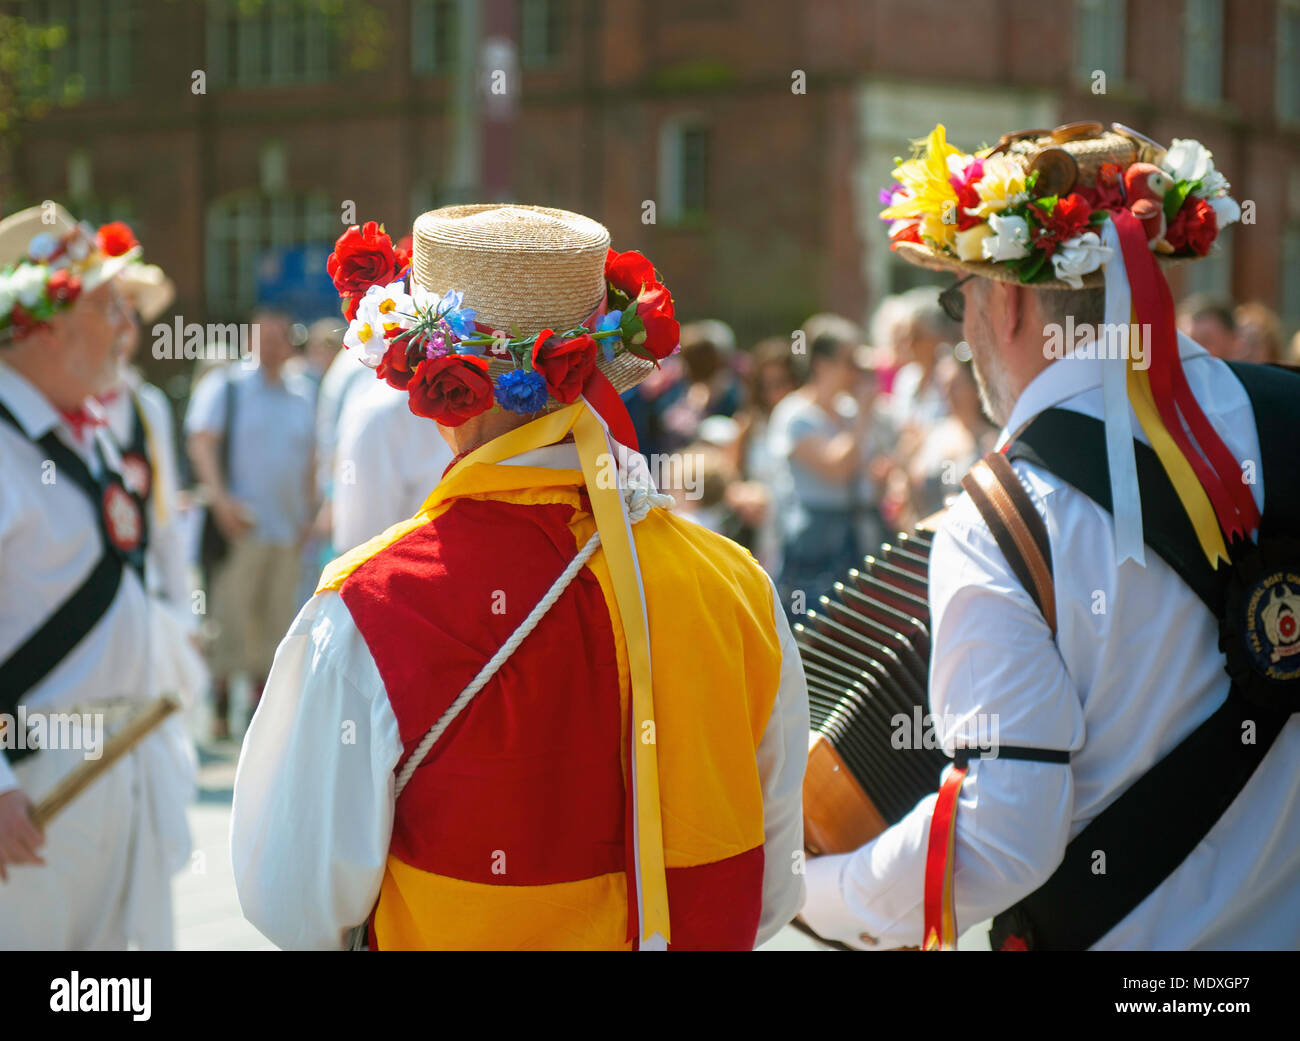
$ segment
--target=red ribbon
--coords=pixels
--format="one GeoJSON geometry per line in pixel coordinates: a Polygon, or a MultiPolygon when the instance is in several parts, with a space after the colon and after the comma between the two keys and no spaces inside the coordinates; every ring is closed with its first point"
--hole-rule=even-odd
{"type": "Polygon", "coordinates": [[[1130,212],[1122,210],[1110,213],[1119,236],[1138,324],[1151,329],[1151,352],[1149,376],[1153,397],[1162,421],[1183,456],[1187,458],[1215,511],[1217,519],[1228,541],[1259,526],[1259,514],[1249,489],[1241,478],[1240,467],[1203,412],[1190,389],[1179,357],[1172,297],[1156,259],[1147,245],[1145,230],[1130,212]]]}
{"type": "MultiPolygon", "coordinates": [[[[951,841],[953,820],[956,812],[958,796],[968,770],[967,765],[953,767],[941,785],[930,822],[924,877],[923,949],[929,949],[932,936],[937,938],[937,946],[941,946],[945,939],[944,918],[949,863],[954,854],[951,841]]],[[[955,905],[952,909],[954,935],[956,931],[955,905]]]]}
{"type": "Polygon", "coordinates": [[[71,430],[76,439],[82,440],[86,431],[105,425],[105,419],[101,416],[90,411],[84,405],[72,410],[60,410],[60,414],[71,430]]]}
{"type": "Polygon", "coordinates": [[[596,413],[603,419],[613,438],[634,451],[638,449],[638,441],[630,415],[621,397],[612,384],[598,366],[594,364],[582,388],[583,395],[596,413]]]}

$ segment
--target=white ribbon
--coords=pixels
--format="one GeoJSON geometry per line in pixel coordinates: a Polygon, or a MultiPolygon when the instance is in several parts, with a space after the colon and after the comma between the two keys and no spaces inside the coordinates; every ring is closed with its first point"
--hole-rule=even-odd
{"type": "Polygon", "coordinates": [[[1129,343],[1131,335],[1131,294],[1118,233],[1113,221],[1107,219],[1102,227],[1102,244],[1110,248],[1110,257],[1103,266],[1105,290],[1105,331],[1115,336],[1116,358],[1109,353],[1112,343],[1096,343],[1102,361],[1103,412],[1114,525],[1117,565],[1130,558],[1142,567],[1146,567],[1141,503],[1132,433],[1131,411],[1127,390],[1129,343]]]}

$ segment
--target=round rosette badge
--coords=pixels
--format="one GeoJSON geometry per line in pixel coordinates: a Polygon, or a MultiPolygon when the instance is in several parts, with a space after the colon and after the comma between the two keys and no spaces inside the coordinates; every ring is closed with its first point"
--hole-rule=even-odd
{"type": "Polygon", "coordinates": [[[1228,671],[1246,696],[1258,703],[1291,711],[1300,710],[1300,541],[1280,538],[1253,550],[1237,564],[1228,587],[1222,646],[1228,657],[1228,671]]]}

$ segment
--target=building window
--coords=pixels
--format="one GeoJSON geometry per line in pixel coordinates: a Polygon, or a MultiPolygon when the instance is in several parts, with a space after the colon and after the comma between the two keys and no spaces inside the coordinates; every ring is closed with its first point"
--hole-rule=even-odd
{"type": "Polygon", "coordinates": [[[448,71],[454,66],[458,25],[456,0],[412,0],[411,15],[411,52],[412,72],[417,75],[428,75],[448,71]]]}
{"type": "Polygon", "coordinates": [[[664,125],[660,140],[660,218],[669,223],[689,222],[702,216],[707,209],[708,195],[710,145],[708,128],[695,120],[674,120],[664,125]]]}
{"type": "Polygon", "coordinates": [[[1124,79],[1126,9],[1124,0],[1075,0],[1075,67],[1078,78],[1084,82],[1091,82],[1096,72],[1103,72],[1108,82],[1118,82],[1124,79]]]}
{"type": "Polygon", "coordinates": [[[210,205],[207,217],[206,254],[206,295],[209,314],[222,319],[241,319],[257,302],[257,284],[260,268],[271,254],[298,246],[319,247],[321,268],[343,226],[339,223],[339,211],[326,194],[317,192],[270,195],[255,190],[226,196],[210,205]]]}
{"type": "Polygon", "coordinates": [[[331,64],[332,39],[328,16],[316,7],[293,0],[266,0],[246,5],[237,0],[208,0],[207,41],[207,68],[212,84],[246,87],[312,82],[327,78],[331,64]]]}
{"type": "Polygon", "coordinates": [[[1280,123],[1300,124],[1300,0],[1279,0],[1278,19],[1276,75],[1277,112],[1280,123]]]}
{"type": "Polygon", "coordinates": [[[132,37],[134,25],[134,0],[116,0],[112,4],[97,0],[26,0],[21,9],[24,20],[31,26],[60,27],[65,31],[60,42],[50,44],[48,73],[38,89],[42,95],[66,100],[76,100],[118,96],[128,92],[132,85],[132,37]]]}
{"type": "Polygon", "coordinates": [[[1183,41],[1184,67],[1184,95],[1189,104],[1216,105],[1222,98],[1223,62],[1223,0],[1185,0],[1183,41]]]}
{"type": "Polygon", "coordinates": [[[555,64],[562,57],[564,24],[562,0],[519,0],[520,57],[523,68],[542,68],[555,64]]]}

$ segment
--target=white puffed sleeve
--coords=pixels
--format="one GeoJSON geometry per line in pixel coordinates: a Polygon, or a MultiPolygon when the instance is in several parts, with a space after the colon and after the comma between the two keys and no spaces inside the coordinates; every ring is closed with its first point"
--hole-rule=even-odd
{"type": "Polygon", "coordinates": [[[389,849],[393,820],[394,768],[402,752],[397,723],[373,659],[339,594],[325,591],[307,602],[279,647],[263,696],[244,742],[236,775],[231,830],[232,859],[239,899],[246,918],[278,946],[288,949],[342,949],[349,929],[367,919],[377,898],[389,849]]]}

